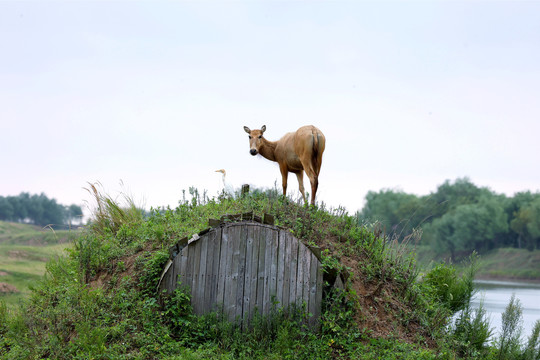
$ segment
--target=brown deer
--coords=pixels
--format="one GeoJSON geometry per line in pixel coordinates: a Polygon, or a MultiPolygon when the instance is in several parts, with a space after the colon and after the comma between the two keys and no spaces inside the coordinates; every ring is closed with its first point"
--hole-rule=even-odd
{"type": "Polygon", "coordinates": [[[260,154],[265,158],[272,161],[278,162],[282,177],[283,195],[286,195],[288,172],[296,174],[299,185],[299,189],[305,202],[307,203],[303,182],[303,172],[305,171],[311,182],[311,204],[315,205],[315,198],[318,186],[318,178],[322,162],[322,157],[325,147],[325,137],[319,129],[311,125],[300,127],[296,132],[286,133],[280,140],[274,142],[267,140],[263,136],[267,126],[263,126],[260,130],[251,130],[244,125],[244,130],[249,134],[250,152],[253,156],[260,154]]]}

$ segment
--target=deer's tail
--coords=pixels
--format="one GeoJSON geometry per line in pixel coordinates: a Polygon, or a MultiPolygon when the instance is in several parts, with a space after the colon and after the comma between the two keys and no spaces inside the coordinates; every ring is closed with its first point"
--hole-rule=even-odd
{"type": "Polygon", "coordinates": [[[314,172],[318,177],[322,162],[322,157],[325,146],[325,138],[323,134],[319,131],[317,129],[313,129],[312,133],[313,139],[312,164],[314,172]]]}

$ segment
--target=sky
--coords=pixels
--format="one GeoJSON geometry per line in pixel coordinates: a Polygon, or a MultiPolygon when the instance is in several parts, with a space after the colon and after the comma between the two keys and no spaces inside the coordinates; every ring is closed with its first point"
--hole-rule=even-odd
{"type": "MultiPolygon", "coordinates": [[[[227,170],[226,182],[237,188],[246,182],[257,187],[280,187],[281,178],[277,164],[249,154],[248,137],[242,126],[258,129],[266,125],[265,137],[272,141],[305,125],[313,124],[324,132],[326,141],[317,199],[333,207],[343,206],[352,213],[362,208],[366,192],[390,188],[424,196],[446,181],[468,176],[473,183],[512,196],[516,191],[540,191],[540,1],[379,1],[375,2],[331,1],[91,1],[0,1],[0,196],[43,193],[65,205],[91,203],[87,183],[101,182],[103,191],[114,197],[123,191],[143,207],[176,206],[191,185],[215,197],[223,183],[217,169],[227,170]]],[[[288,192],[293,197],[299,196],[296,176],[290,174],[288,192]]]]}

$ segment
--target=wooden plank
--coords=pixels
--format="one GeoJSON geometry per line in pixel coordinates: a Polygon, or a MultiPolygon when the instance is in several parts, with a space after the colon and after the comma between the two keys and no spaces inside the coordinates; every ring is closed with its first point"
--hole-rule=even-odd
{"type": "Polygon", "coordinates": [[[180,265],[181,265],[182,258],[180,252],[174,259],[170,270],[169,268],[170,273],[169,284],[171,291],[173,291],[178,287],[179,277],[181,269],[180,265]]]}
{"type": "MultiPolygon", "coordinates": [[[[266,271],[270,270],[270,274],[268,288],[269,295],[267,304],[268,308],[267,312],[264,314],[268,314],[272,308],[273,304],[273,301],[277,301],[278,278],[279,240],[281,230],[273,230],[267,234],[266,238],[269,243],[266,248],[270,247],[269,255],[269,259],[266,267],[266,271]]],[[[266,301],[266,295],[265,298],[266,301]]]]}
{"type": "Polygon", "coordinates": [[[173,259],[171,266],[168,271],[168,277],[167,282],[166,284],[168,288],[170,293],[174,292],[174,291],[178,286],[180,267],[181,258],[179,254],[173,259]]]}
{"type": "Polygon", "coordinates": [[[303,272],[302,289],[303,287],[302,293],[302,297],[303,301],[306,305],[306,311],[309,312],[310,294],[310,276],[311,262],[313,258],[311,253],[308,248],[305,252],[305,258],[302,265],[303,272]]]}
{"type": "Polygon", "coordinates": [[[284,271],[285,263],[285,255],[287,231],[281,230],[280,229],[279,234],[277,253],[277,272],[276,295],[276,299],[279,303],[278,307],[283,307],[284,278],[285,270],[284,271]]]}
{"type": "Polygon", "coordinates": [[[200,269],[201,257],[200,259],[201,251],[201,241],[197,240],[189,245],[193,247],[193,255],[191,256],[193,259],[192,265],[192,269],[191,294],[192,294],[191,303],[195,314],[201,314],[200,309],[201,305],[199,300],[200,298],[200,292],[199,281],[200,269]]]}
{"type": "Polygon", "coordinates": [[[167,269],[165,273],[162,277],[161,279],[161,283],[159,285],[158,291],[161,295],[164,291],[165,290],[167,294],[173,291],[172,287],[169,286],[170,282],[170,278],[172,277],[173,268],[173,264],[170,264],[169,268],[167,269]]]}
{"type": "Polygon", "coordinates": [[[286,230],[284,240],[285,238],[284,249],[285,253],[284,257],[283,278],[283,291],[281,305],[283,308],[287,308],[289,306],[290,284],[291,281],[290,276],[291,252],[292,234],[286,230]]]}
{"type": "Polygon", "coordinates": [[[253,245],[252,252],[252,264],[251,287],[251,300],[249,308],[249,314],[248,321],[250,324],[255,312],[257,305],[257,300],[258,286],[257,286],[259,274],[258,268],[259,260],[259,247],[261,243],[260,239],[260,235],[264,229],[259,226],[254,227],[253,245]]]}
{"type": "Polygon", "coordinates": [[[218,280],[218,285],[216,297],[216,304],[222,308],[224,312],[224,297],[227,280],[228,273],[229,267],[229,238],[230,238],[228,229],[229,228],[225,227],[221,229],[221,248],[219,265],[218,280]]]}
{"type": "Polygon", "coordinates": [[[314,309],[313,324],[316,326],[320,325],[319,324],[319,319],[321,314],[323,287],[323,274],[321,261],[317,260],[317,281],[316,279],[317,287],[315,299],[315,305],[314,309]]]}
{"type": "MultiPolygon", "coordinates": [[[[290,277],[289,290],[290,288],[289,295],[289,304],[296,303],[296,294],[298,278],[297,277],[298,252],[298,247],[299,241],[291,235],[289,236],[290,242],[290,277]]],[[[297,304],[300,305],[302,304],[297,304]]]]}
{"type": "Polygon", "coordinates": [[[223,300],[222,302],[223,306],[223,310],[225,318],[228,319],[229,310],[229,301],[231,289],[230,288],[231,285],[232,269],[233,239],[234,237],[233,231],[231,225],[223,228],[222,236],[227,238],[226,244],[222,242],[222,247],[226,245],[225,254],[225,273],[223,293],[223,300]]]}
{"type": "Polygon", "coordinates": [[[260,230],[260,226],[250,225],[246,225],[247,230],[245,268],[243,303],[242,318],[244,321],[244,325],[249,325],[256,298],[256,283],[257,273],[258,251],[253,252],[258,242],[254,239],[258,236],[260,230]]]}
{"type": "MultiPolygon", "coordinates": [[[[269,282],[268,279],[270,275],[270,271],[266,272],[266,256],[267,246],[266,237],[267,231],[262,231],[262,228],[256,239],[258,243],[258,254],[257,287],[257,292],[256,307],[258,311],[262,314],[264,310],[265,298],[265,292],[267,295],[269,294],[268,287],[269,282]]],[[[270,245],[268,245],[268,249],[270,249],[270,245]]]]}
{"type": "Polygon", "coordinates": [[[199,282],[197,285],[198,292],[197,293],[197,297],[199,301],[199,313],[203,314],[207,313],[209,309],[206,290],[207,287],[206,280],[207,282],[208,248],[210,242],[211,232],[210,230],[197,241],[200,243],[201,250],[200,257],[199,278],[199,282]]]}
{"type": "Polygon", "coordinates": [[[239,235],[237,239],[239,249],[238,264],[238,275],[236,295],[236,307],[235,318],[243,319],[244,294],[244,290],[246,274],[246,263],[247,241],[247,225],[239,226],[239,235]]]}
{"type": "MultiPolygon", "coordinates": [[[[187,267],[189,250],[189,246],[185,246],[180,252],[178,256],[176,257],[180,263],[178,280],[181,282],[182,286],[186,286],[187,284],[187,267]]],[[[178,285],[174,284],[175,288],[178,285]]]]}
{"type": "Polygon", "coordinates": [[[216,311],[218,303],[217,298],[218,289],[218,285],[220,270],[220,266],[219,266],[221,255],[221,229],[216,229],[215,234],[213,239],[214,245],[212,259],[211,280],[211,285],[209,297],[210,311],[216,311]]]}
{"type": "MultiPolygon", "coordinates": [[[[264,314],[268,314],[271,308],[272,296],[275,296],[271,291],[272,280],[271,275],[272,275],[271,271],[273,266],[275,266],[275,271],[277,271],[277,264],[273,264],[272,254],[273,248],[272,244],[270,242],[271,235],[266,232],[261,237],[261,241],[265,241],[265,265],[264,274],[265,278],[264,283],[264,293],[262,313],[264,314]]],[[[275,289],[275,281],[274,283],[274,291],[275,289]]]]}
{"type": "Polygon", "coordinates": [[[298,241],[298,251],[297,268],[296,291],[295,303],[300,307],[303,305],[303,295],[304,273],[304,265],[306,254],[306,246],[300,241],[298,241]]]}
{"type": "Polygon", "coordinates": [[[238,240],[240,226],[235,225],[231,225],[227,228],[230,238],[229,246],[230,248],[230,263],[227,272],[228,276],[224,300],[224,303],[227,319],[232,322],[235,320],[236,312],[236,294],[238,282],[239,259],[240,253],[240,249],[239,247],[240,243],[238,240]]]}
{"type": "Polygon", "coordinates": [[[310,274],[310,300],[308,309],[309,313],[313,315],[309,321],[310,325],[314,325],[315,321],[315,314],[317,313],[316,309],[317,303],[316,299],[317,293],[317,274],[319,267],[319,261],[313,258],[311,259],[310,274]]]}
{"type": "Polygon", "coordinates": [[[192,245],[192,243],[185,248],[189,248],[189,256],[187,256],[186,268],[185,285],[189,289],[190,293],[192,293],[192,289],[193,269],[193,265],[195,256],[194,253],[194,249],[192,245]]]}
{"type": "Polygon", "coordinates": [[[206,246],[206,258],[204,263],[205,269],[204,283],[203,298],[202,297],[203,304],[202,308],[204,313],[207,313],[211,311],[213,305],[213,301],[211,297],[211,290],[213,285],[212,278],[212,274],[213,260],[215,253],[215,244],[216,230],[214,229],[204,236],[207,243],[206,246]]]}

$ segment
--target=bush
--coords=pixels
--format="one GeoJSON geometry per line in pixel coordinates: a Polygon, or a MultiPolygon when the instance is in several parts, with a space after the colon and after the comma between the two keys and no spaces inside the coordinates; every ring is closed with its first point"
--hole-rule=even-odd
{"type": "Polygon", "coordinates": [[[513,294],[508,305],[502,315],[502,327],[501,334],[497,341],[498,349],[496,358],[499,360],[516,359],[521,355],[521,341],[520,339],[522,331],[522,307],[519,299],[515,299],[515,294],[513,294]]]}

